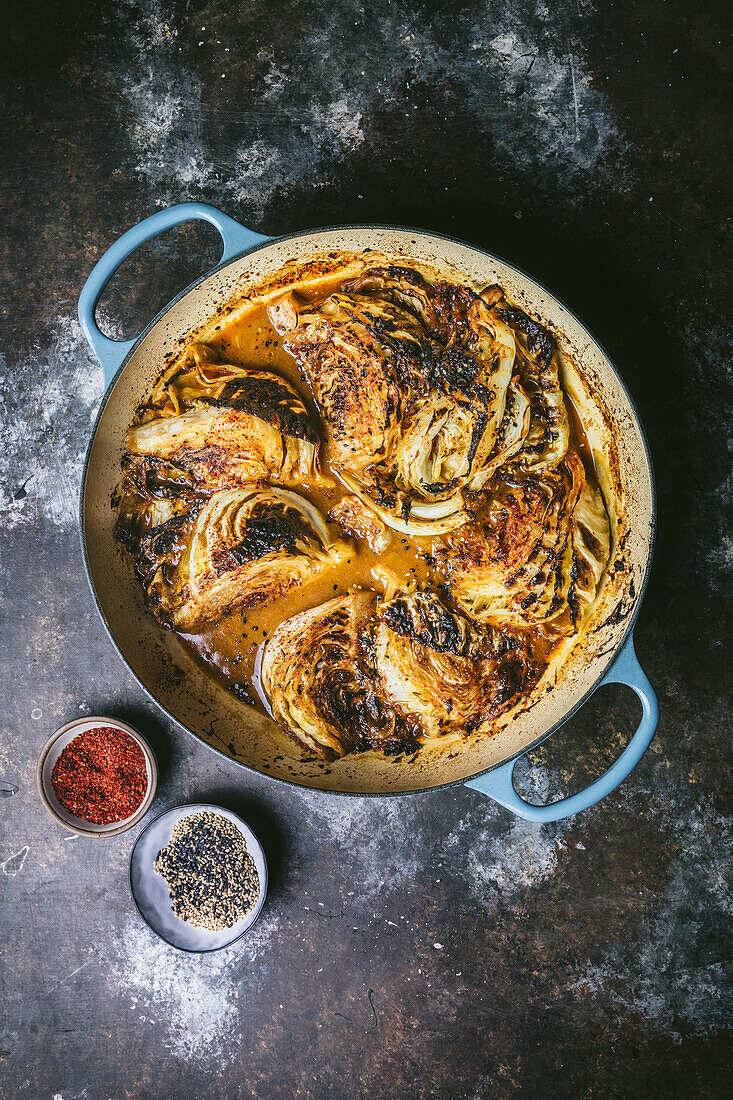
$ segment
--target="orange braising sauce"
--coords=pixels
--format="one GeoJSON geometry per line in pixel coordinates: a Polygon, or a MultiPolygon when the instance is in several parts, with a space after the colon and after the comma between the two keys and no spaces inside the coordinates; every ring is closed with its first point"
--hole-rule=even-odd
{"type": "MultiPolygon", "coordinates": [[[[385,590],[375,567],[395,574],[398,586],[416,580],[420,586],[439,587],[442,579],[430,566],[431,552],[435,536],[413,537],[392,530],[390,544],[380,555],[375,554],[364,540],[342,532],[343,537],[352,539],[353,552],[346,561],[322,571],[319,575],[270,604],[235,611],[196,634],[179,635],[198,660],[240,698],[266,712],[268,707],[260,686],[258,670],[263,644],[280,623],[297,613],[320,604],[355,587],[371,588],[381,593],[385,590]]],[[[251,310],[224,324],[207,342],[227,363],[271,371],[285,378],[300,393],[316,425],[323,425],[308,382],[292,356],[283,348],[283,340],[270,323],[265,304],[254,304],[251,310]]],[[[289,485],[317,505],[325,518],[342,496],[353,495],[340,481],[337,471],[331,469],[328,442],[321,426],[320,466],[323,474],[333,479],[334,487],[317,491],[289,485]]],[[[579,415],[567,400],[571,423],[571,441],[587,466],[592,462],[592,454],[579,415]]],[[[298,296],[303,300],[321,301],[336,289],[344,276],[320,282],[315,292],[298,286],[298,296]]],[[[536,654],[548,662],[556,640],[538,630],[536,654]]]]}

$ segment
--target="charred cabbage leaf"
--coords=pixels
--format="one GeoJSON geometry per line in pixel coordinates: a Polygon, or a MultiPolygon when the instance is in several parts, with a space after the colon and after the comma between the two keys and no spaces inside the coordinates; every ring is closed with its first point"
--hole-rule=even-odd
{"type": "Polygon", "coordinates": [[[149,604],[159,619],[166,625],[190,633],[236,609],[273,601],[289,590],[343,560],[349,551],[349,544],[333,539],[317,508],[298,494],[281,488],[245,486],[215,493],[192,521],[188,516],[178,517],[151,532],[143,539],[149,560],[159,559],[148,588],[149,604]]]}
{"type": "Polygon", "coordinates": [[[471,733],[510,705],[537,680],[539,668],[523,635],[500,634],[473,626],[462,614],[450,611],[434,592],[417,592],[382,601],[372,592],[358,590],[295,616],[279,626],[266,644],[260,677],[274,716],[306,750],[327,759],[376,747],[389,752],[414,751],[418,738],[471,733]]]}
{"type": "Polygon", "coordinates": [[[370,591],[354,590],[311,609],[297,614],[279,626],[266,643],[261,666],[261,684],[268,698],[273,716],[308,753],[328,760],[375,746],[392,753],[415,749],[417,745],[408,726],[379,693],[369,652],[378,596],[370,591]]]}
{"type": "Polygon", "coordinates": [[[382,604],[379,609],[374,640],[376,669],[384,697],[404,716],[418,722],[424,736],[437,737],[450,733],[469,734],[497,716],[532,686],[539,670],[525,635],[478,629],[459,613],[449,610],[435,592],[415,592],[382,604]]]}
{"type": "Polygon", "coordinates": [[[567,449],[569,429],[554,343],[546,330],[507,302],[498,287],[479,294],[466,285],[427,282],[417,271],[391,266],[367,271],[316,306],[298,312],[291,306],[287,347],[306,371],[328,427],[333,463],[349,487],[390,526],[413,535],[446,533],[467,520],[466,495],[480,493],[499,467],[513,459],[525,468],[539,470],[557,465],[567,449]]]}
{"type": "Polygon", "coordinates": [[[530,628],[542,625],[563,636],[579,629],[596,595],[610,552],[610,526],[603,498],[595,484],[587,479],[581,458],[571,450],[558,466],[535,473],[506,473],[491,493],[489,502],[476,522],[445,538],[435,549],[436,562],[449,580],[452,597],[473,620],[497,626],[530,628]]]}
{"type": "MultiPolygon", "coordinates": [[[[515,341],[511,330],[471,288],[445,283],[429,284],[415,270],[387,267],[366,272],[318,305],[302,311],[285,344],[308,374],[328,430],[332,462],[354,493],[370,504],[384,521],[399,530],[420,534],[447,530],[464,520],[462,489],[480,486],[496,449],[505,436],[517,434],[502,430],[513,366],[515,341]]],[[[525,424],[515,409],[514,423],[525,424]]]]}
{"type": "Polygon", "coordinates": [[[538,472],[555,467],[568,451],[570,431],[569,420],[560,378],[560,365],[555,341],[545,327],[508,302],[501,288],[495,286],[486,289],[482,296],[495,314],[511,327],[516,339],[516,377],[529,401],[530,411],[529,425],[519,458],[521,468],[538,472]]]}
{"type": "Polygon", "coordinates": [[[320,483],[318,435],[302,400],[290,384],[275,374],[218,362],[213,351],[204,345],[192,345],[185,367],[157,385],[147,418],[130,429],[127,440],[128,454],[168,462],[189,474],[195,484],[206,492],[270,478],[291,485],[320,483]]]}

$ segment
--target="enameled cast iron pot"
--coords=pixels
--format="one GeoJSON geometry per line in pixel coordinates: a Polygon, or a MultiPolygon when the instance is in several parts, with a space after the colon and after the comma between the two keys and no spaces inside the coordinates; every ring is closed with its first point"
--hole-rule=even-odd
{"type": "Polygon", "coordinates": [[[461,781],[530,820],[553,821],[587,808],[609,793],[633,770],[651,741],[658,719],[658,702],[634,652],[632,630],[647,580],[653,541],[655,501],[651,466],[642,428],[626,389],[602,348],[566,307],[540,285],[498,257],[451,238],[388,226],[343,226],[269,238],[245,228],[211,206],[189,202],[154,214],[124,234],[98,261],[79,298],[79,318],[86,337],[103,366],[107,387],[91,438],[81,487],[81,538],[87,574],[99,611],[119,654],[147,693],[170,717],[207,744],[238,763],[279,780],[338,793],[381,795],[425,791],[461,781]],[[270,720],[243,704],[195,663],[176,636],[162,630],[145,610],[139,585],[114,536],[113,494],[118,481],[126,431],[162,366],[165,355],[209,331],[213,321],[251,289],[295,264],[335,264],[334,253],[357,255],[367,250],[453,272],[477,287],[498,281],[515,302],[544,321],[561,340],[564,382],[582,412],[612,516],[614,548],[602,596],[588,630],[574,648],[560,678],[514,718],[508,718],[497,734],[442,751],[422,751],[413,764],[387,757],[366,764],[357,756],[330,763],[297,760],[292,743],[270,720]],[[609,770],[582,792],[547,806],[529,805],[514,790],[512,775],[516,759],[559,728],[600,684],[625,683],[637,693],[643,708],[641,722],[624,752],[609,770]],[[122,262],[141,244],[168,228],[197,218],[215,225],[225,244],[220,264],[174,299],[136,340],[117,342],[102,335],[95,321],[95,308],[104,288],[122,262]]]}

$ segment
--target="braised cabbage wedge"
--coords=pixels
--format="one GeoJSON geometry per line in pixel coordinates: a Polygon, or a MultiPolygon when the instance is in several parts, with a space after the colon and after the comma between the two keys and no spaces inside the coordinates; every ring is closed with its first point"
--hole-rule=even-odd
{"type": "Polygon", "coordinates": [[[434,591],[416,591],[383,601],[372,591],[357,590],[299,614],[279,626],[266,645],[261,668],[261,682],[274,716],[305,749],[327,759],[375,746],[388,753],[413,752],[421,739],[472,733],[506,709],[538,679],[539,667],[526,636],[497,632],[476,626],[460,613],[449,609],[434,591]]]}
{"type": "Polygon", "coordinates": [[[267,642],[261,664],[261,683],[274,717],[308,752],[328,760],[356,751],[377,748],[393,753],[416,750],[417,743],[408,725],[384,699],[375,676],[371,654],[374,613],[379,599],[373,591],[354,590],[294,616],[280,625],[267,642]]]}
{"type": "Polygon", "coordinates": [[[610,553],[610,526],[599,488],[588,480],[581,460],[575,452],[568,452],[557,467],[530,474],[507,473],[490,494],[489,500],[477,519],[435,546],[435,558],[446,576],[452,598],[473,620],[497,626],[530,628],[542,625],[562,635],[577,632],[595,596],[610,553]]]}
{"type": "Polygon", "coordinates": [[[286,344],[307,374],[324,417],[331,445],[331,462],[355,494],[372,503],[381,519],[398,530],[413,534],[436,533],[464,522],[462,490],[481,487],[500,439],[515,356],[515,339],[509,326],[470,288],[447,283],[430,284],[416,271],[395,267],[369,270],[317,305],[301,311],[286,344]]]}
{"type": "Polygon", "coordinates": [[[126,444],[129,455],[165,461],[191,475],[195,484],[207,491],[268,479],[288,485],[321,483],[318,435],[302,399],[287,381],[272,373],[219,362],[211,350],[202,345],[192,345],[185,367],[155,389],[152,405],[141,422],[130,428],[126,444]]]}
{"type": "Polygon", "coordinates": [[[527,636],[478,628],[459,612],[449,609],[435,592],[419,591],[387,601],[380,607],[374,641],[378,677],[385,696],[400,713],[418,722],[423,736],[439,737],[449,733],[470,734],[498,715],[536,682],[539,670],[527,636]]]}
{"type": "Polygon", "coordinates": [[[348,544],[332,537],[318,509],[303,497],[291,491],[273,487],[245,486],[214,493],[197,515],[183,541],[168,537],[177,534],[182,521],[173,520],[177,530],[171,531],[168,524],[146,536],[154,553],[157,548],[162,558],[149,584],[148,595],[150,606],[165,624],[188,633],[219,619],[232,610],[271,602],[328,567],[336,565],[348,554],[348,544]],[[171,550],[178,560],[171,561],[171,550]]]}

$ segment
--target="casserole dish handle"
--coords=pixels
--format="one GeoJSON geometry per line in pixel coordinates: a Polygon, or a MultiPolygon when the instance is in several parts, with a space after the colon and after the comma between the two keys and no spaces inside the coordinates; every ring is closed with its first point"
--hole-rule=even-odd
{"type": "Polygon", "coordinates": [[[224,262],[262,242],[272,239],[247,228],[210,205],[196,202],[190,202],[173,206],[155,213],[128,230],[107,250],[94,267],[83,288],[78,301],[78,317],[86,339],[102,365],[106,386],[110,382],[137,340],[116,341],[104,335],[98,327],[95,318],[96,306],[106,286],[122,263],[142,244],[168,229],[190,220],[203,220],[213,225],[221,235],[224,247],[220,262],[224,262]]]}
{"type": "Polygon", "coordinates": [[[545,806],[538,806],[527,802],[516,792],[513,782],[514,767],[522,754],[489,772],[469,781],[465,785],[492,798],[524,819],[539,822],[553,822],[589,808],[616,788],[634,769],[650,744],[658,724],[659,708],[655,693],[637,658],[631,633],[615,661],[598,686],[614,683],[626,684],[635,691],[642,704],[642,718],[636,731],[622,754],[605,773],[583,790],[574,795],[545,806]]]}

